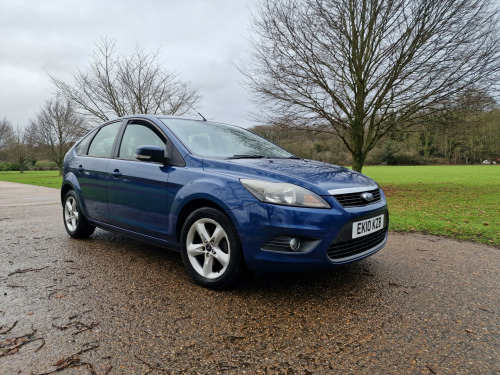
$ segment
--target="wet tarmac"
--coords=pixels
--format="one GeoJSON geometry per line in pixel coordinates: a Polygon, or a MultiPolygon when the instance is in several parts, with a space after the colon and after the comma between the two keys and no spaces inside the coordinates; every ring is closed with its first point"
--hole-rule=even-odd
{"type": "Polygon", "coordinates": [[[386,248],[366,260],[328,272],[260,276],[247,279],[230,291],[212,291],[195,285],[185,271],[179,254],[99,230],[88,240],[73,240],[64,231],[58,190],[0,182],[0,374],[275,374],[500,374],[500,249],[419,234],[405,235],[391,233],[386,248]]]}

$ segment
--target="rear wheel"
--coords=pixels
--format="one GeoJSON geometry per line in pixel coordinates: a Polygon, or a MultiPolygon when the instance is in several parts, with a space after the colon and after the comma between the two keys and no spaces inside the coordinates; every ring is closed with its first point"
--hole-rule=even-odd
{"type": "Polygon", "coordinates": [[[71,237],[76,238],[86,238],[93,234],[95,230],[95,226],[89,224],[87,220],[83,214],[76,198],[76,193],[71,189],[66,195],[63,202],[63,214],[64,224],[67,232],[71,237]]]}
{"type": "Polygon", "coordinates": [[[218,210],[211,208],[201,208],[190,214],[184,223],[181,234],[181,246],[182,258],[186,268],[195,281],[204,286],[215,289],[220,289],[228,286],[233,283],[243,267],[243,259],[238,235],[230,219],[218,210]]]}

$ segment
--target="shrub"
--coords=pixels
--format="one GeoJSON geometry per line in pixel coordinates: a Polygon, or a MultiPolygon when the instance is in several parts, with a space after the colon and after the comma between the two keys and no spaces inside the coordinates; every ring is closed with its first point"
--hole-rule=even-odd
{"type": "Polygon", "coordinates": [[[42,161],[37,161],[34,166],[34,169],[39,171],[48,170],[53,170],[57,169],[57,167],[56,163],[51,161],[45,160],[40,160],[42,161]]]}
{"type": "Polygon", "coordinates": [[[20,165],[16,163],[8,162],[0,162],[0,171],[20,171],[20,165]]]}

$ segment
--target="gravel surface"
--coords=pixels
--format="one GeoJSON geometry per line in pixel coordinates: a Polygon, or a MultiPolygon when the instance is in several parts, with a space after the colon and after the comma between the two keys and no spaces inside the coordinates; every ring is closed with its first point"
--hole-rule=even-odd
{"type": "Polygon", "coordinates": [[[246,280],[232,290],[219,292],[205,289],[194,284],[185,271],[179,254],[99,230],[88,240],[74,240],[68,237],[63,227],[59,191],[54,189],[0,182],[0,374],[45,374],[54,372],[67,374],[500,374],[500,265],[498,248],[417,234],[405,235],[391,233],[386,247],[376,255],[363,261],[328,272],[257,276],[246,280]]]}

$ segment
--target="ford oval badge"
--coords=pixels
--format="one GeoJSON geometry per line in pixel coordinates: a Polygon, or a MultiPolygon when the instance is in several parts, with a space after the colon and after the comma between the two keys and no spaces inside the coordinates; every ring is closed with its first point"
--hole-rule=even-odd
{"type": "Polygon", "coordinates": [[[362,193],[361,196],[365,201],[369,202],[373,201],[374,197],[372,193],[366,192],[364,193],[362,193]]]}

